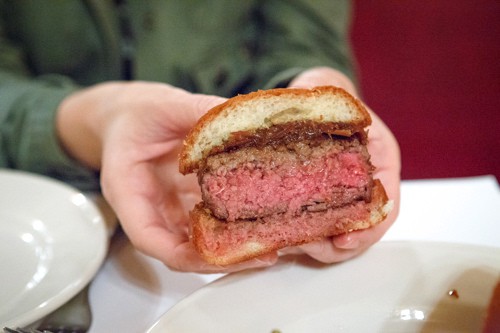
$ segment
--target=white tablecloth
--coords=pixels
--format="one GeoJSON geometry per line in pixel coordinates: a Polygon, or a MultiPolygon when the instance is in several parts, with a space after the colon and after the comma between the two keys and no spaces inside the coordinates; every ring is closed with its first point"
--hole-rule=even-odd
{"type": "MultiPolygon", "coordinates": [[[[117,236],[112,241],[109,255],[102,268],[91,285],[90,296],[93,318],[91,333],[114,332],[144,332],[155,323],[160,316],[182,299],[220,276],[172,272],[159,262],[137,252],[122,234],[117,236]]],[[[500,247],[500,189],[496,178],[491,176],[469,178],[404,181],[402,185],[401,210],[397,221],[384,237],[382,241],[399,240],[424,240],[454,242],[500,247]]]]}

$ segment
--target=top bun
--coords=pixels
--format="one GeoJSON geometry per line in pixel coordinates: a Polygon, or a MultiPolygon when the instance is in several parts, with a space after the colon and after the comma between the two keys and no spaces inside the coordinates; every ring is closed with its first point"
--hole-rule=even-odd
{"type": "Polygon", "coordinates": [[[223,145],[229,141],[232,133],[239,132],[250,132],[260,129],[268,128],[275,125],[299,121],[312,121],[322,123],[342,124],[342,131],[338,133],[331,133],[349,136],[362,130],[371,123],[370,115],[361,102],[341,88],[330,86],[323,86],[310,89],[279,88],[259,91],[234,97],[208,111],[198,122],[185,139],[183,148],[180,155],[179,171],[184,174],[198,171],[201,160],[208,156],[213,149],[223,145]]]}

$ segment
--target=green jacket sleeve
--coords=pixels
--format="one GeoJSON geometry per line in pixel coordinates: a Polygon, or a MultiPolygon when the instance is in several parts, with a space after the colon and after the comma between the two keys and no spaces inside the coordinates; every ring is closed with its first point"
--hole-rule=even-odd
{"type": "Polygon", "coordinates": [[[59,143],[55,131],[55,114],[58,106],[62,99],[79,87],[70,80],[62,76],[54,75],[48,75],[35,78],[30,76],[29,72],[24,64],[22,53],[11,44],[3,35],[0,24],[0,168],[9,168],[47,175],[64,181],[83,190],[98,190],[98,177],[94,172],[83,167],[66,155],[59,143]]]}

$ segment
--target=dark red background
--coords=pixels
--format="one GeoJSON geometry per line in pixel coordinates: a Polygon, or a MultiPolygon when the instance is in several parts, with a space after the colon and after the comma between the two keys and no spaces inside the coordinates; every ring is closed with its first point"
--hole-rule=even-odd
{"type": "Polygon", "coordinates": [[[493,174],[500,180],[500,1],[492,0],[404,0],[357,0],[354,7],[354,19],[351,36],[357,61],[361,89],[364,100],[391,128],[398,139],[402,152],[402,179],[457,177],[493,174]]]}

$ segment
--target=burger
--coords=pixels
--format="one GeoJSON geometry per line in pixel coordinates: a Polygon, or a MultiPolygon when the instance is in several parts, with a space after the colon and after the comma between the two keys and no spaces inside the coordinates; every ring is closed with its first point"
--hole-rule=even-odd
{"type": "Polygon", "coordinates": [[[183,174],[196,173],[200,187],[202,201],[196,205],[190,213],[190,238],[196,249],[207,262],[222,266],[241,262],[274,251],[374,226],[384,220],[392,206],[381,182],[373,177],[374,170],[367,147],[368,139],[367,128],[371,123],[371,117],[362,103],[343,89],[331,86],[308,89],[282,88],[258,91],[234,97],[208,111],[198,122],[186,137],[179,159],[179,171],[183,174]]]}

